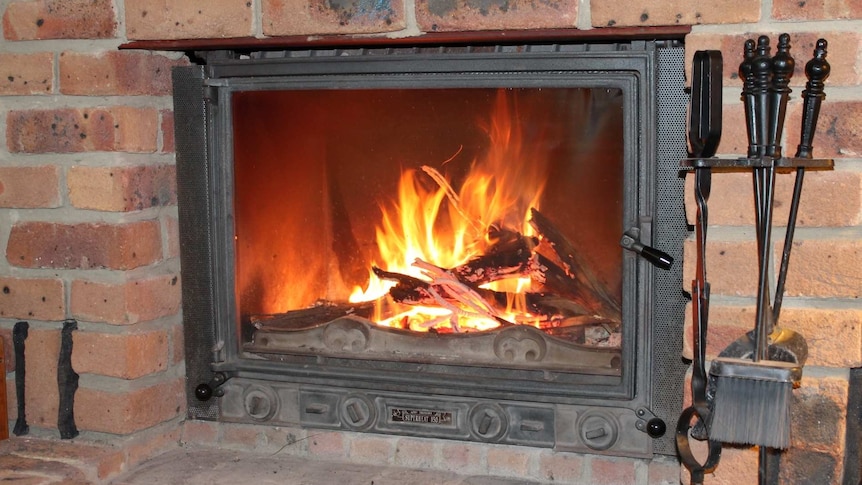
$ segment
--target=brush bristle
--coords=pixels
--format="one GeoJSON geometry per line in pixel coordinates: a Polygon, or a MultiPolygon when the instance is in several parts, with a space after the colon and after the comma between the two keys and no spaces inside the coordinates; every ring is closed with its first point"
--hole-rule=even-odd
{"type": "Polygon", "coordinates": [[[710,439],[727,443],[764,446],[779,449],[787,448],[790,443],[790,407],[792,384],[788,382],[737,377],[722,376],[716,378],[715,399],[709,427],[710,439]]]}

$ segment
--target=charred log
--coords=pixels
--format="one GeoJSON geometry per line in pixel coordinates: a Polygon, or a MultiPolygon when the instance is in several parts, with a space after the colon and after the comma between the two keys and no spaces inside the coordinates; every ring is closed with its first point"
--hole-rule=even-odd
{"type": "Polygon", "coordinates": [[[249,317],[249,321],[256,329],[274,331],[289,331],[306,329],[315,327],[345,316],[352,315],[369,318],[373,315],[375,302],[347,303],[321,302],[316,305],[308,308],[293,310],[285,313],[261,315],[253,315],[249,317]]]}
{"type": "Polygon", "coordinates": [[[574,246],[550,220],[536,209],[532,209],[530,223],[541,236],[541,242],[536,250],[537,256],[533,275],[549,292],[572,299],[583,306],[588,313],[615,320],[621,320],[621,304],[595,275],[581,258],[574,246]]]}
{"type": "Polygon", "coordinates": [[[459,280],[465,283],[477,286],[485,283],[518,276],[525,276],[529,274],[529,264],[534,248],[538,243],[537,239],[513,231],[502,229],[495,229],[489,232],[489,238],[493,241],[485,253],[471,259],[465,263],[450,270],[459,280]]]}

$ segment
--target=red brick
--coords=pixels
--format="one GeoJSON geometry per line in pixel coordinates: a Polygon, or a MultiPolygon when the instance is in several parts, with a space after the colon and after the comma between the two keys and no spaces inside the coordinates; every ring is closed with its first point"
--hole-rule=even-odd
{"type": "Polygon", "coordinates": [[[72,39],[87,39],[110,38],[115,36],[117,24],[112,0],[30,0],[30,1],[9,2],[3,17],[4,37],[9,40],[72,39]]]}
{"type": "MultiPolygon", "coordinates": [[[[827,99],[831,86],[853,86],[862,81],[862,67],[856,62],[859,55],[861,34],[855,32],[837,31],[791,32],[791,53],[796,61],[790,84],[792,88],[791,102],[798,103],[806,82],[804,71],[806,62],[812,57],[815,44],[819,38],[825,38],[829,41],[828,58],[832,68],[826,87],[827,99]]],[[[721,50],[724,60],[723,68],[725,85],[742,87],[738,72],[739,65],[743,59],[743,47],[746,39],[755,39],[761,35],[770,35],[770,43],[774,48],[779,34],[754,32],[727,34],[703,33],[697,32],[686,36],[686,61],[687,79],[691,80],[691,63],[694,53],[699,50],[721,50]]],[[[785,133],[798,131],[798,124],[792,124],[788,121],[785,127],[785,133]]],[[[734,106],[741,106],[734,97],[734,106]]],[[[729,128],[726,123],[723,128],[729,128]]]]}
{"type": "Polygon", "coordinates": [[[16,453],[9,453],[5,452],[0,455],[0,481],[24,485],[38,485],[50,483],[62,483],[66,485],[83,485],[87,483],[85,472],[77,468],[66,459],[59,456],[48,458],[36,455],[23,455],[16,453]]]}
{"type": "Polygon", "coordinates": [[[212,0],[204,3],[196,2],[165,2],[161,0],[125,0],[125,11],[126,34],[129,39],[176,39],[241,37],[253,35],[252,19],[253,15],[252,1],[246,0],[212,0]]]}
{"type": "MultiPolygon", "coordinates": [[[[707,270],[707,276],[711,286],[712,295],[752,296],[756,294],[757,278],[757,255],[756,244],[753,240],[735,241],[718,240],[714,235],[708,240],[706,256],[707,270]]],[[[688,291],[691,287],[695,269],[695,244],[693,240],[688,240],[684,246],[683,287],[688,291]]]]}
{"type": "Polygon", "coordinates": [[[386,437],[371,435],[356,435],[350,442],[350,448],[348,454],[348,459],[353,462],[357,463],[373,465],[388,465],[393,454],[395,447],[395,441],[390,437],[386,437]]]}
{"type": "Polygon", "coordinates": [[[59,186],[59,168],[54,166],[17,167],[7,166],[0,168],[0,207],[15,208],[55,208],[61,205],[59,186]]]}
{"type": "Polygon", "coordinates": [[[308,451],[311,456],[322,459],[343,459],[346,455],[347,440],[345,438],[344,433],[338,432],[321,432],[309,436],[308,443],[308,451]]]}
{"type": "MultiPolygon", "coordinates": [[[[859,310],[798,308],[791,299],[787,299],[781,313],[778,323],[780,327],[798,332],[806,341],[809,350],[807,365],[842,368],[859,367],[862,359],[862,314],[859,310]]],[[[710,308],[710,320],[707,351],[707,358],[714,358],[731,343],[753,329],[755,322],[755,308],[753,298],[750,306],[741,306],[713,304],[710,308]]],[[[691,358],[691,315],[689,306],[685,321],[684,356],[691,358]]]]}
{"type": "Polygon", "coordinates": [[[862,19],[862,4],[857,0],[807,0],[803,2],[798,0],[773,0],[772,7],[772,17],[778,20],[827,20],[850,19],[862,19]]]}
{"type": "MultiPolygon", "coordinates": [[[[807,170],[805,176],[796,227],[850,227],[858,225],[862,219],[862,173],[839,169],[824,171],[807,170]],[[841,200],[840,204],[823,202],[827,197],[831,200],[841,200]]],[[[709,207],[709,225],[740,226],[754,226],[753,182],[751,173],[735,173],[714,173],[712,179],[709,207]]],[[[774,219],[775,234],[779,237],[787,222],[795,177],[795,173],[778,173],[775,186],[774,219]]],[[[693,191],[693,178],[690,174],[686,180],[686,211],[689,223],[694,225],[696,212],[693,191]]]]}
{"type": "Polygon", "coordinates": [[[791,447],[826,452],[835,456],[844,456],[845,433],[849,384],[845,378],[827,377],[813,377],[803,374],[801,386],[793,391],[791,407],[791,447]]]}
{"type": "Polygon", "coordinates": [[[185,356],[184,353],[184,329],[182,324],[178,323],[171,327],[171,365],[177,365],[183,362],[185,356]]]}
{"type": "MultiPolygon", "coordinates": [[[[797,235],[794,239],[785,292],[786,296],[796,296],[838,298],[859,298],[862,288],[859,284],[862,279],[862,267],[859,263],[862,252],[862,241],[851,239],[830,240],[826,239],[800,239],[797,235]]],[[[711,284],[712,294],[746,296],[754,295],[756,291],[757,259],[755,241],[725,241],[714,239],[708,242],[706,259],[708,278],[711,284]]],[[[695,254],[693,240],[685,243],[685,257],[683,283],[687,290],[694,275],[695,254]]],[[[780,255],[782,240],[776,239],[774,256],[780,255]]]]}
{"type": "Polygon", "coordinates": [[[70,201],[74,207],[107,211],[133,211],[172,204],[176,204],[176,171],[174,165],[144,165],[142,166],[116,167],[99,167],[77,166],[70,168],[67,174],[70,201]]]}
{"type": "Polygon", "coordinates": [[[549,482],[572,483],[587,483],[585,475],[585,469],[586,461],[584,456],[576,454],[546,451],[541,454],[539,466],[542,474],[541,478],[549,482]]]}
{"type": "Polygon", "coordinates": [[[60,54],[59,65],[60,93],[71,95],[169,95],[171,91],[171,67],[189,63],[182,60],[173,60],[162,55],[138,51],[112,51],[93,53],[83,53],[68,51],[60,54]]]}
{"type": "Polygon", "coordinates": [[[262,428],[258,426],[253,426],[237,424],[229,424],[222,427],[222,432],[221,443],[233,447],[237,447],[248,450],[252,450],[256,449],[261,445],[263,436],[262,428]]]}
{"type": "Polygon", "coordinates": [[[3,363],[0,367],[0,374],[4,379],[0,381],[0,385],[4,385],[5,381],[6,373],[14,372],[15,368],[15,357],[12,339],[12,329],[0,328],[0,338],[2,338],[3,344],[3,354],[5,357],[3,363]]]}
{"type": "Polygon", "coordinates": [[[757,0],[717,0],[713,1],[699,0],[694,1],[682,0],[642,0],[633,4],[614,0],[591,0],[591,10],[592,26],[597,27],[649,26],[681,24],[687,25],[696,24],[724,24],[758,22],[761,17],[761,2],[757,0]]]}
{"type": "Polygon", "coordinates": [[[661,457],[656,455],[648,464],[648,478],[647,483],[654,484],[668,484],[679,483],[681,468],[676,458],[667,456],[661,457]]]}
{"type": "Polygon", "coordinates": [[[116,151],[153,153],[156,149],[158,122],[158,111],[153,108],[113,107],[105,108],[10,111],[7,115],[7,143],[10,151],[20,153],[73,153],[89,151],[116,151]]]}
{"type": "Polygon", "coordinates": [[[47,278],[24,278],[0,277],[0,318],[29,319],[55,321],[64,319],[65,309],[64,285],[62,280],[47,278]]]}
{"type": "Polygon", "coordinates": [[[788,272],[786,288],[786,294],[790,296],[805,296],[858,299],[862,294],[862,263],[862,240],[856,239],[846,240],[796,240],[793,245],[791,268],[788,272]]]}
{"type": "MultiPolygon", "coordinates": [[[[183,432],[182,428],[169,423],[167,429],[161,429],[158,427],[139,433],[124,444],[124,448],[127,458],[124,464],[127,469],[132,469],[143,462],[169,451],[175,450],[179,445],[183,432]]],[[[114,474],[100,474],[100,478],[106,478],[114,474]]]]}
{"type": "Polygon", "coordinates": [[[79,429],[117,434],[129,434],[175,418],[185,412],[184,377],[144,387],[135,380],[126,385],[116,385],[110,390],[105,390],[80,387],[75,398],[75,418],[79,429]]]}
{"type": "Polygon", "coordinates": [[[417,21],[420,29],[426,31],[494,30],[501,29],[562,28],[571,28],[576,24],[578,16],[578,0],[553,0],[545,2],[533,2],[525,0],[513,0],[495,3],[484,2],[480,0],[417,0],[415,8],[417,21]]]}
{"type": "Polygon", "coordinates": [[[30,325],[25,343],[25,362],[26,366],[25,387],[25,405],[27,422],[31,427],[46,428],[54,428],[57,424],[58,407],[59,397],[57,379],[57,366],[60,344],[60,330],[46,330],[30,325]]]}
{"type": "Polygon", "coordinates": [[[530,476],[532,460],[532,454],[524,451],[526,449],[507,446],[491,447],[487,452],[488,473],[491,475],[502,476],[512,476],[525,477],[530,476]]]}
{"type": "MultiPolygon", "coordinates": [[[[862,139],[859,135],[862,131],[862,101],[836,101],[830,100],[827,86],[827,96],[822,106],[815,135],[812,143],[814,157],[819,158],[862,157],[862,139]]],[[[788,115],[787,126],[798,127],[801,123],[802,103],[794,103],[788,107],[788,115]]],[[[788,134],[787,146],[797,147],[800,138],[798,130],[791,130],[788,134]]]]}
{"type": "Polygon", "coordinates": [[[781,485],[792,485],[806,483],[814,483],[826,485],[840,485],[848,482],[846,477],[842,480],[844,457],[814,450],[804,447],[793,448],[793,446],[782,453],[781,461],[777,483],[781,485]],[[811,481],[816,476],[816,482],[811,481]]]}
{"type": "Polygon", "coordinates": [[[591,478],[588,482],[595,485],[623,485],[636,483],[635,462],[629,459],[613,458],[607,458],[595,456],[589,460],[589,465],[591,478]]]}
{"type": "Polygon", "coordinates": [[[220,425],[210,421],[186,420],[182,426],[183,435],[181,440],[186,443],[215,445],[218,439],[220,425]]]}
{"type": "Polygon", "coordinates": [[[457,472],[463,474],[470,474],[483,475],[487,473],[487,468],[485,463],[486,447],[483,443],[469,443],[453,441],[445,441],[441,443],[441,456],[442,460],[438,465],[444,470],[457,472]]]}
{"type": "Polygon", "coordinates": [[[163,221],[167,239],[167,251],[166,258],[178,258],[180,255],[179,230],[179,225],[177,217],[171,216],[164,216],[163,221]]]}
{"type": "Polygon", "coordinates": [[[79,331],[74,334],[74,343],[72,357],[72,365],[76,372],[83,374],[95,374],[126,379],[134,379],[167,369],[169,361],[169,333],[163,329],[130,333],[117,334],[89,331],[79,331]]]}
{"type": "Polygon", "coordinates": [[[53,54],[49,52],[22,54],[14,53],[0,53],[0,95],[25,95],[48,94],[53,91],[53,54]]]}
{"type": "Polygon", "coordinates": [[[353,2],[334,3],[323,0],[262,0],[262,22],[264,35],[286,35],[335,34],[342,33],[372,33],[397,31],[406,27],[403,10],[403,2],[396,0],[371,4],[364,8],[353,2]]]}
{"type": "Polygon", "coordinates": [[[396,443],[393,460],[395,465],[412,468],[432,468],[435,464],[434,442],[429,440],[410,438],[400,438],[396,443]]]}
{"type": "Polygon", "coordinates": [[[862,367],[862,310],[858,309],[787,308],[782,311],[779,324],[783,327],[795,330],[805,337],[809,350],[808,365],[844,368],[862,367]]]}
{"type": "MultiPolygon", "coordinates": [[[[720,463],[712,473],[706,475],[704,482],[710,485],[737,485],[758,483],[758,450],[754,447],[747,447],[725,444],[722,450],[720,463]]],[[[705,442],[691,440],[696,456],[702,457],[706,455],[705,442]]],[[[683,468],[681,472],[681,484],[686,485],[691,484],[689,472],[683,468]]]]}
{"type": "Polygon", "coordinates": [[[141,279],[135,279],[116,284],[82,280],[72,281],[70,304],[71,312],[76,318],[87,321],[126,325],[177,314],[180,308],[181,294],[178,277],[174,275],[164,275],[141,279]]]}
{"type": "Polygon", "coordinates": [[[161,130],[162,136],[161,153],[174,153],[176,148],[175,145],[174,116],[173,111],[165,110],[160,111],[161,117],[161,130]]]}
{"type": "Polygon", "coordinates": [[[104,224],[92,223],[64,224],[45,222],[21,222],[14,225],[11,230],[6,251],[7,260],[15,266],[34,268],[89,269],[96,268],[128,269],[151,264],[161,259],[161,239],[158,222],[154,221],[143,221],[126,224],[104,224]]]}

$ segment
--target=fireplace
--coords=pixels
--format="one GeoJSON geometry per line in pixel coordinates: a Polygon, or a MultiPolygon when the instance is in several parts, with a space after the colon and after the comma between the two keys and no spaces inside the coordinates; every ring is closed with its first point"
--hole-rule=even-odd
{"type": "Polygon", "coordinates": [[[684,131],[683,48],[674,41],[634,41],[625,43],[440,46],[210,53],[197,66],[174,68],[174,92],[184,320],[190,414],[192,418],[455,439],[634,457],[676,453],[664,423],[675,421],[681,407],[684,366],[680,359],[685,298],[681,283],[681,246],[687,234],[678,166],[686,154],[684,131]]]}

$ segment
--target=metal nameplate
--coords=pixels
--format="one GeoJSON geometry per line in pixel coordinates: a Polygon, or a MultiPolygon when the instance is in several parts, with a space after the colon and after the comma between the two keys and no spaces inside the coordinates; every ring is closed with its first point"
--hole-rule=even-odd
{"type": "Polygon", "coordinates": [[[419,409],[395,408],[390,408],[390,421],[394,422],[413,423],[451,426],[453,422],[453,413],[448,411],[438,411],[419,409]]]}

